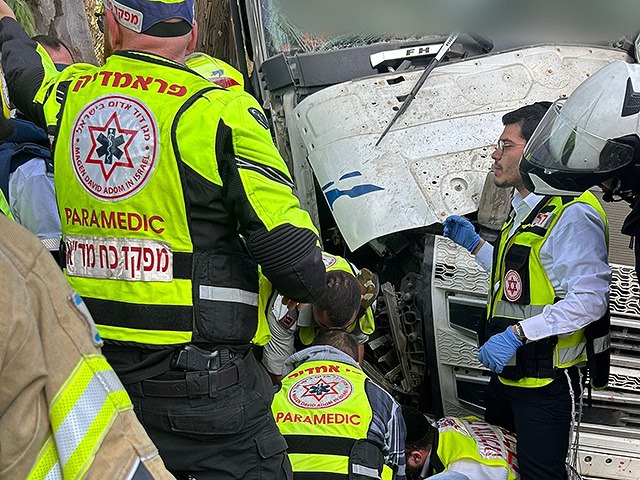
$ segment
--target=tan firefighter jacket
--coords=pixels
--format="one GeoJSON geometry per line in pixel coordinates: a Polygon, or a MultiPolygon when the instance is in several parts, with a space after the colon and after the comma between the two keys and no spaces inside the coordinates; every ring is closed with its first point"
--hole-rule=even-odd
{"type": "Polygon", "coordinates": [[[0,214],[0,276],[3,282],[3,293],[0,297],[0,454],[0,479],[49,478],[53,479],[82,478],[122,479],[127,478],[174,478],[165,468],[156,448],[137,420],[129,398],[115,374],[100,352],[101,341],[81,298],[73,292],[50,254],[36,237],[15,222],[0,214]]]}

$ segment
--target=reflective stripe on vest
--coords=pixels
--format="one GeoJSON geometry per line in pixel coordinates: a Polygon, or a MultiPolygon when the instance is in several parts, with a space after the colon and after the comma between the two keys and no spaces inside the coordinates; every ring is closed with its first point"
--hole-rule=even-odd
{"type": "Polygon", "coordinates": [[[51,402],[49,412],[52,434],[45,443],[28,478],[33,479],[43,479],[79,478],[87,472],[102,442],[118,413],[134,409],[124,388],[104,357],[100,355],[85,355],[80,361],[51,402]]]}
{"type": "Polygon", "coordinates": [[[601,337],[596,338],[593,340],[594,348],[594,353],[597,354],[601,353],[605,351],[611,347],[611,338],[610,333],[606,335],[601,337]]]}
{"type": "Polygon", "coordinates": [[[545,305],[524,305],[516,304],[500,300],[498,300],[494,308],[494,316],[509,317],[507,318],[521,319],[528,318],[542,313],[545,305]]]}
{"type": "MultiPolygon", "coordinates": [[[[556,365],[561,368],[567,367],[581,362],[586,361],[586,341],[582,333],[582,340],[576,340],[581,342],[580,343],[563,345],[562,337],[559,336],[558,346],[556,348],[556,365]]],[[[568,339],[571,339],[575,334],[563,338],[568,339]]]]}
{"type": "MultiPolygon", "coordinates": [[[[320,454],[316,454],[312,456],[308,454],[289,454],[289,458],[291,462],[295,480],[306,479],[305,474],[310,474],[309,478],[325,478],[329,475],[336,480],[342,479],[347,480],[351,478],[349,474],[349,458],[343,456],[320,454]],[[332,472],[328,475],[326,472],[332,472]]],[[[392,480],[393,476],[393,470],[385,464],[383,467],[382,474],[379,476],[377,470],[362,465],[354,464],[351,469],[353,473],[373,479],[384,480],[392,480]]]]}
{"type": "Polygon", "coordinates": [[[240,303],[253,306],[258,306],[258,294],[256,293],[246,291],[239,289],[201,285],[200,288],[200,299],[215,301],[222,301],[236,303],[240,303]]]}
{"type": "Polygon", "coordinates": [[[59,237],[53,237],[51,238],[45,238],[41,239],[41,241],[45,248],[50,251],[58,251],[60,247],[60,242],[61,238],[59,237]]]}

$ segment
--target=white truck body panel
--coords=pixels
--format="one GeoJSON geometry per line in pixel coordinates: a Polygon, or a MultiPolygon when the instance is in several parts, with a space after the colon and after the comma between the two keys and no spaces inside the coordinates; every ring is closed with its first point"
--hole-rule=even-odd
{"type": "Polygon", "coordinates": [[[433,71],[411,105],[378,146],[374,146],[384,128],[420,76],[421,71],[401,72],[355,80],[326,88],[304,99],[294,110],[297,122],[288,126],[297,129],[308,153],[308,159],[347,244],[352,251],[373,239],[391,233],[425,226],[440,222],[449,214],[464,214],[477,210],[485,177],[493,162],[490,156],[501,129],[501,115],[525,104],[564,97],[589,75],[615,59],[630,60],[623,52],[594,47],[538,46],[444,64],[433,71]]]}

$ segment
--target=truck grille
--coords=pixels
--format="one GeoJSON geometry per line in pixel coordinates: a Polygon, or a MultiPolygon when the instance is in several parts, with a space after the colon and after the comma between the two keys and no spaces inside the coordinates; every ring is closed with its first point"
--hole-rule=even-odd
{"type": "Polygon", "coordinates": [[[610,296],[610,302],[612,319],[611,332],[611,370],[608,387],[605,391],[592,391],[593,408],[587,411],[584,420],[589,423],[640,428],[640,290],[633,267],[612,265],[612,282],[610,296]]]}

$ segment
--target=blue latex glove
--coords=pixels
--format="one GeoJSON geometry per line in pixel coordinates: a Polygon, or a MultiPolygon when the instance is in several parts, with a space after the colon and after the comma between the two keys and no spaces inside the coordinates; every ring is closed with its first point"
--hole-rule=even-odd
{"type": "Polygon", "coordinates": [[[448,238],[467,249],[472,254],[480,242],[480,236],[475,231],[475,229],[471,222],[462,216],[452,215],[446,218],[444,222],[444,229],[443,233],[444,237],[448,238]]]}
{"type": "Polygon", "coordinates": [[[497,373],[501,373],[504,367],[514,354],[519,347],[522,346],[522,342],[516,337],[510,326],[503,332],[492,336],[478,351],[478,359],[484,366],[497,373]]]}

